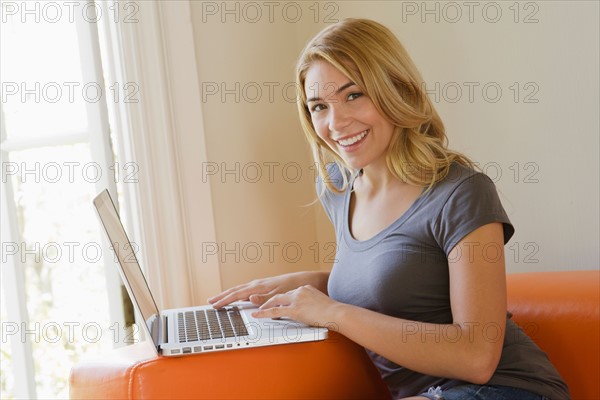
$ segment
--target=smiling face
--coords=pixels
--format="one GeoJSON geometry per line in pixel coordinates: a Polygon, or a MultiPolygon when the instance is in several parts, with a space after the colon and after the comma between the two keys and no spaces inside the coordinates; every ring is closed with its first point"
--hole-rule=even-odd
{"type": "Polygon", "coordinates": [[[369,97],[357,85],[327,61],[315,61],[307,71],[305,81],[305,92],[313,126],[318,136],[352,168],[359,169],[371,166],[385,167],[385,155],[393,134],[394,126],[380,114],[369,97]]]}

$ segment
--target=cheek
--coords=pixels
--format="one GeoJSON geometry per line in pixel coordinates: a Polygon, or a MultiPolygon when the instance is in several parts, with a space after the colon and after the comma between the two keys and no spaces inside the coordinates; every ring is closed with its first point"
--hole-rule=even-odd
{"type": "Polygon", "coordinates": [[[317,118],[313,118],[312,121],[314,129],[317,134],[322,140],[326,142],[330,142],[329,138],[328,137],[328,130],[327,126],[322,120],[317,118]]]}
{"type": "Polygon", "coordinates": [[[391,124],[389,124],[387,128],[388,130],[388,143],[390,143],[391,142],[394,135],[395,130],[395,126],[391,124]]]}

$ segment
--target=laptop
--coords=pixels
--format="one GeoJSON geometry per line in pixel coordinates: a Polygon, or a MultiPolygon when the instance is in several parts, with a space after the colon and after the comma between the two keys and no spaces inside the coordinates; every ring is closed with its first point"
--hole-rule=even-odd
{"type": "Polygon", "coordinates": [[[287,319],[276,320],[268,318],[257,319],[250,314],[258,308],[251,302],[236,302],[222,309],[215,309],[210,305],[163,310],[159,310],[136,257],[134,249],[129,241],[113,201],[108,190],[104,190],[94,199],[93,203],[118,261],[117,265],[124,284],[135,307],[144,322],[140,328],[151,339],[158,354],[166,356],[180,356],[253,347],[323,340],[328,337],[328,329],[321,327],[314,327],[295,321],[287,319]]]}

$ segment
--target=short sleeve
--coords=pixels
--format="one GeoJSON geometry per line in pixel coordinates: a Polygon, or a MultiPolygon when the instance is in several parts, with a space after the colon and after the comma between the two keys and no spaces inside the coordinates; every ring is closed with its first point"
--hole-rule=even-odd
{"type": "MultiPolygon", "coordinates": [[[[339,206],[343,200],[343,196],[331,192],[326,186],[320,175],[317,174],[316,183],[316,188],[317,194],[322,205],[331,222],[336,225],[337,216],[336,214],[337,206],[339,206]]],[[[342,188],[344,181],[342,173],[336,163],[329,163],[326,167],[328,175],[327,179],[335,186],[338,188],[342,188]]]]}
{"type": "Polygon", "coordinates": [[[336,223],[334,221],[330,204],[330,193],[325,187],[325,191],[323,193],[323,186],[325,185],[321,177],[317,175],[316,184],[316,192],[318,197],[319,195],[319,200],[328,217],[332,223],[336,223]]]}
{"type": "Polygon", "coordinates": [[[484,225],[495,222],[503,223],[504,239],[505,245],[514,234],[514,228],[507,215],[500,201],[495,185],[489,177],[482,173],[475,173],[458,184],[450,194],[435,221],[434,234],[438,243],[447,256],[460,240],[476,229],[484,225]]]}

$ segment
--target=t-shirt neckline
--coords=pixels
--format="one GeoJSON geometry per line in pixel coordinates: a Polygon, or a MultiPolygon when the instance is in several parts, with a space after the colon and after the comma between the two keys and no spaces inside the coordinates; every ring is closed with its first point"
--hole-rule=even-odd
{"type": "Polygon", "coordinates": [[[402,215],[388,226],[373,236],[365,240],[359,240],[354,238],[350,231],[349,224],[349,205],[355,179],[357,178],[359,171],[356,171],[352,176],[345,194],[344,200],[343,219],[343,237],[347,245],[351,248],[362,250],[372,247],[383,239],[391,231],[396,229],[406,222],[407,219],[415,212],[426,196],[426,187],[424,187],[418,197],[402,215]]]}

